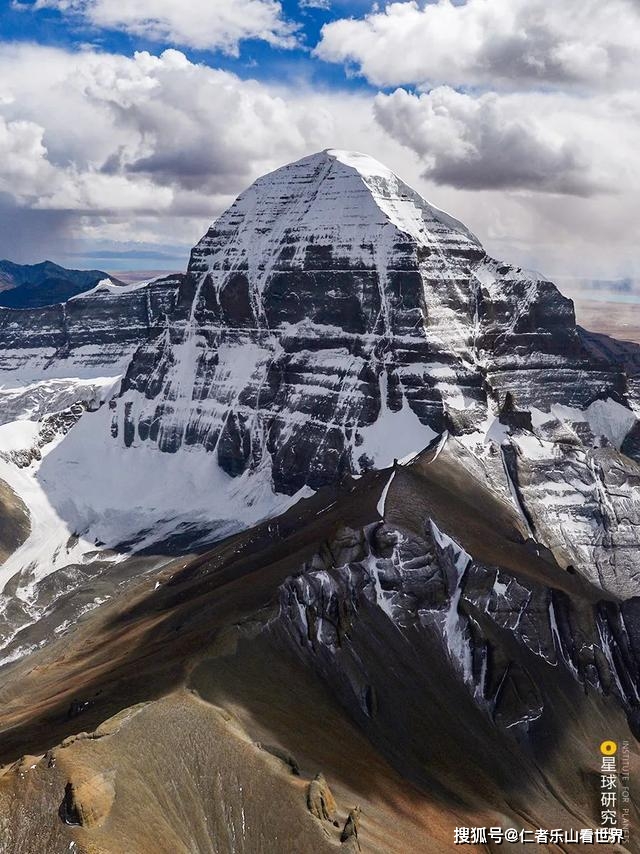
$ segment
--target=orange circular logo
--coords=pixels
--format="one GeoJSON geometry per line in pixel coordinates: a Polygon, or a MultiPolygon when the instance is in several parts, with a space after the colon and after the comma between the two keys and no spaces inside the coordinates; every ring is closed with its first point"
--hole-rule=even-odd
{"type": "Polygon", "coordinates": [[[612,756],[616,754],[617,750],[617,746],[616,742],[610,740],[606,740],[601,743],[600,747],[600,751],[602,755],[607,756],[612,756]]]}

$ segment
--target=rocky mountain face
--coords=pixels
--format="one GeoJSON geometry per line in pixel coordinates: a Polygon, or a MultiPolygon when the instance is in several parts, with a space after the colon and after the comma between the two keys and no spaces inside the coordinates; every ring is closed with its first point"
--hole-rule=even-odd
{"type": "Polygon", "coordinates": [[[488,463],[504,492],[517,502],[533,534],[567,566],[574,566],[608,593],[638,593],[632,561],[640,510],[633,492],[637,466],[616,454],[636,423],[637,390],[626,369],[594,352],[575,324],[572,305],[551,283],[488,258],[475,238],[460,224],[427,204],[383,167],[360,155],[323,152],[259,180],[217,221],[193,251],[187,276],[180,286],[176,310],[165,333],[140,348],[131,362],[112,416],[112,433],[127,445],[151,445],[171,454],[186,446],[212,452],[222,470],[232,478],[268,475],[276,492],[293,495],[305,486],[315,489],[345,475],[382,467],[420,449],[447,430],[488,463]],[[608,542],[593,543],[593,520],[608,531],[608,542]]]}
{"type": "MultiPolygon", "coordinates": [[[[107,280],[91,287],[87,292],[60,303],[36,308],[13,309],[0,307],[0,425],[42,423],[41,419],[58,419],[60,413],[73,414],[73,407],[97,409],[118,382],[133,354],[142,341],[159,334],[175,302],[177,279],[171,278],[142,286],[118,286],[107,280]]],[[[0,455],[16,450],[30,454],[32,437],[27,429],[24,447],[15,447],[14,439],[0,440],[0,455]]],[[[47,445],[53,437],[50,430],[45,430],[37,444],[47,445]]]]}
{"type": "Polygon", "coordinates": [[[48,306],[18,309],[0,307],[0,371],[8,381],[15,375],[27,379],[39,378],[70,377],[96,369],[103,370],[129,360],[135,350],[144,340],[155,336],[159,333],[174,305],[177,280],[170,278],[143,286],[117,286],[106,280],[98,284],[91,284],[84,293],[48,306]]]}
{"type": "MultiPolygon", "coordinates": [[[[632,742],[640,732],[640,349],[577,328],[572,304],[546,279],[491,259],[463,225],[427,203],[378,162],[352,152],[324,151],[265,176],[243,193],[194,248],[186,274],[131,288],[103,285],[58,307],[0,314],[0,476],[13,517],[1,569],[3,661],[13,661],[4,693],[0,728],[11,732],[4,759],[47,749],[78,729],[73,717],[88,708],[83,729],[93,729],[134,702],[145,701],[150,744],[159,743],[167,709],[153,703],[159,692],[194,690],[208,705],[234,708],[245,747],[278,732],[277,756],[300,754],[313,821],[303,841],[294,842],[282,815],[269,827],[226,817],[244,844],[202,842],[202,819],[225,824],[217,813],[177,822],[166,850],[279,851],[275,837],[302,852],[340,844],[372,851],[453,851],[453,825],[513,822],[522,827],[594,825],[598,743],[608,736],[632,742]],[[342,722],[387,764],[379,772],[392,802],[411,789],[424,827],[399,825],[396,837],[383,834],[390,815],[366,777],[357,783],[314,726],[308,692],[292,712],[288,675],[323,688],[342,722]],[[344,799],[363,799],[365,810],[341,815],[336,839],[318,771],[339,781],[344,799]],[[57,654],[54,635],[64,647],[64,692],[44,674],[57,654]],[[295,741],[297,724],[319,743],[316,750],[295,741]],[[216,541],[221,543],[195,560],[186,555],[216,541]],[[255,671],[257,694],[238,675],[255,671]],[[268,686],[258,673],[265,666],[276,675],[268,686]],[[102,646],[86,651],[86,638],[96,636],[102,646]],[[87,626],[67,631],[82,612],[87,626]],[[185,557],[159,570],[176,553],[185,557]]],[[[62,820],[46,839],[22,819],[7,831],[7,853],[28,842],[46,852],[70,841],[81,850],[165,850],[160,836],[133,843],[136,823],[118,794],[117,768],[130,730],[126,713],[102,755],[74,746],[62,776],[35,763],[43,822],[58,794],[62,820]],[[91,766],[109,806],[78,804],[91,766]],[[98,812],[101,826],[73,819],[98,812]]],[[[143,802],[152,826],[164,802],[155,761],[147,760],[143,802]]],[[[15,805],[27,797],[17,764],[0,786],[15,805]]],[[[181,696],[180,723],[196,742],[201,713],[181,696]]],[[[228,769],[231,733],[225,730],[208,763],[228,769]]],[[[231,804],[233,783],[219,770],[219,800],[231,804]]],[[[211,790],[199,782],[192,797],[208,802],[211,790]]],[[[232,809],[256,808],[256,794],[232,809]]],[[[261,756],[250,760],[271,780],[261,756]]]]}

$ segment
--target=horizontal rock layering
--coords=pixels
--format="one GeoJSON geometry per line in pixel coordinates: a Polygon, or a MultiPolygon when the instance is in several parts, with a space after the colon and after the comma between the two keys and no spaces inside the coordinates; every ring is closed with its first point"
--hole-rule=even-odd
{"type": "Polygon", "coordinates": [[[219,218],[193,250],[187,276],[180,285],[177,307],[163,334],[141,346],[131,364],[113,418],[113,432],[126,444],[155,442],[162,451],[175,452],[184,446],[200,446],[215,454],[221,468],[231,476],[255,472],[270,478],[276,491],[293,494],[306,485],[314,489],[344,475],[386,465],[422,448],[445,430],[463,436],[482,455],[505,439],[510,428],[515,436],[500,453],[496,476],[522,509],[534,534],[566,565],[579,565],[592,582],[628,595],[634,588],[628,550],[635,544],[639,507],[631,492],[637,466],[615,452],[637,420],[630,407],[628,375],[618,362],[598,353],[576,326],[572,304],[549,281],[488,258],[475,237],[461,224],[429,205],[384,167],[364,155],[326,150],[259,179],[219,218]],[[595,524],[607,531],[606,543],[592,535],[595,524]],[[616,544],[615,556],[602,550],[616,544]]]}
{"type": "Polygon", "coordinates": [[[311,490],[412,455],[444,435],[453,436],[496,491],[514,505],[532,541],[551,551],[562,568],[579,573],[606,595],[628,599],[640,590],[634,559],[640,521],[638,446],[638,357],[629,347],[613,346],[577,328],[572,305],[549,281],[489,258],[476,238],[459,222],[430,205],[383,166],[365,155],[328,149],[260,178],[216,221],[194,249],[186,274],[138,287],[103,286],[61,305],[32,311],[0,313],[0,370],[19,387],[3,392],[14,417],[40,417],[76,397],[90,409],[49,454],[38,441],[44,460],[35,476],[69,530],[94,543],[137,542],[161,521],[163,533],[187,517],[222,523],[224,532],[277,512],[311,490]],[[85,385],[58,386],[52,379],[84,378],[85,385]],[[121,510],[125,493],[133,510],[121,510]]]}

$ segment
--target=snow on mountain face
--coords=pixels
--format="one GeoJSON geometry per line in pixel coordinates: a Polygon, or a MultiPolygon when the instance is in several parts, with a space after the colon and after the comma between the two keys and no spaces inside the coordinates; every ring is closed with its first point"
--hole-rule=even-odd
{"type": "MultiPolygon", "coordinates": [[[[118,295],[103,289],[42,313],[6,313],[2,318],[2,380],[34,390],[33,384],[67,377],[124,377],[120,394],[115,386],[63,436],[39,448],[40,459],[21,471],[58,519],[58,540],[74,532],[86,543],[146,542],[198,522],[221,534],[278,512],[318,487],[413,454],[447,431],[480,460],[496,488],[516,506],[533,538],[604,591],[616,596],[637,595],[639,585],[631,565],[637,545],[640,507],[634,491],[639,466],[618,451],[638,422],[629,406],[630,372],[587,342],[575,325],[572,304],[548,281],[491,260],[464,226],[431,206],[384,167],[364,155],[330,150],[308,157],[259,179],[218,219],[194,249],[186,276],[118,295]]],[[[15,417],[37,417],[61,405],[57,390],[49,385],[44,406],[14,408],[15,417]]],[[[32,561],[29,542],[2,573],[5,579],[32,561]]],[[[15,491],[30,491],[13,476],[15,491]]],[[[44,552],[36,560],[46,572],[44,552]]]]}
{"type": "MultiPolygon", "coordinates": [[[[640,496],[640,350],[576,328],[572,304],[543,278],[491,260],[463,226],[427,204],[383,167],[362,155],[329,150],[259,179],[213,226],[195,249],[186,275],[128,290],[104,285],[49,311],[0,314],[0,507],[13,507],[12,525],[0,545],[0,668],[64,634],[63,642],[6,671],[4,731],[17,754],[33,755],[43,719],[62,732],[65,705],[98,721],[134,696],[148,710],[156,694],[174,689],[174,671],[207,702],[254,710],[257,695],[284,711],[285,729],[271,714],[265,728],[278,736],[278,756],[296,755],[306,737],[289,744],[291,673],[316,678],[349,713],[348,734],[365,769],[354,722],[416,792],[451,792],[472,824],[502,805],[516,825],[524,814],[543,827],[568,825],[590,799],[587,769],[604,725],[640,735],[640,496]],[[186,553],[243,526],[249,529],[192,562],[186,553]],[[185,558],[136,586],[130,581],[165,564],[173,546],[185,558]],[[234,653],[218,667],[221,636],[238,639],[234,653]],[[75,631],[68,628],[111,597],[119,599],[75,631]],[[344,483],[298,504],[298,499],[349,474],[344,483]],[[569,761],[551,750],[562,743],[569,744],[569,761]],[[269,691],[284,673],[283,695],[269,691]]],[[[45,760],[37,768],[22,761],[8,773],[7,803],[24,805],[7,838],[33,850],[57,844],[47,832],[77,769],[45,760]]],[[[165,754],[165,718],[133,739],[148,754],[151,785],[165,754]]],[[[442,830],[440,797],[423,823],[434,851],[447,844],[431,834],[430,814],[442,830]]],[[[181,740],[200,745],[203,718],[179,728],[181,740]]],[[[214,799],[227,810],[238,790],[237,776],[214,799]]],[[[136,808],[131,824],[111,821],[123,840],[141,819],[136,808]]],[[[118,714],[109,744],[136,714],[118,714]]],[[[198,826],[206,826],[210,785],[202,812],[194,789],[198,826]]],[[[265,722],[251,713],[249,747],[265,722]]],[[[318,706],[313,690],[311,740],[317,733],[318,706]]],[[[188,815],[182,837],[187,848],[195,839],[188,815]]],[[[307,712],[295,698],[295,717],[304,723],[307,712]]],[[[122,755],[114,753],[122,793],[122,755]]]]}
{"type": "MultiPolygon", "coordinates": [[[[132,364],[126,386],[160,399],[160,404],[131,401],[137,422],[132,428],[157,440],[161,449],[173,451],[184,445],[200,445],[217,451],[221,466],[231,475],[261,461],[266,444],[273,463],[277,491],[294,492],[306,482],[315,487],[338,474],[390,462],[388,448],[383,462],[375,435],[369,444],[366,430],[381,412],[400,428],[395,434],[400,455],[426,444],[444,421],[439,391],[428,387],[412,365],[428,361],[450,360],[451,349],[471,357],[464,336],[459,334],[454,310],[445,306],[433,323],[430,342],[416,330],[422,329],[421,294],[425,287],[418,257],[422,253],[434,280],[458,300],[464,265],[481,254],[477,241],[406,189],[388,171],[364,157],[365,175],[330,152],[304,159],[256,182],[216,223],[193,251],[189,271],[194,294],[182,292],[181,308],[174,315],[170,338],[151,346],[156,364],[152,377],[132,364]],[[401,447],[407,432],[412,445],[401,447]],[[413,443],[422,423],[425,433],[413,443]]],[[[472,385],[477,379],[461,364],[472,385]]],[[[147,352],[139,358],[151,362],[147,352]]]]}
{"type": "Polygon", "coordinates": [[[0,307],[0,373],[3,384],[17,384],[78,376],[85,378],[116,365],[120,370],[126,367],[136,347],[146,338],[156,336],[172,306],[178,281],[172,278],[154,283],[143,289],[130,286],[116,286],[106,280],[95,286],[90,282],[88,291],[56,305],[17,310],[0,307]]]}
{"type": "MultiPolygon", "coordinates": [[[[215,290],[219,292],[227,285],[228,271],[245,270],[257,316],[266,317],[267,307],[262,300],[273,273],[294,270],[358,269],[383,273],[384,262],[394,244],[406,244],[410,241],[443,257],[448,252],[460,253],[481,249],[478,240],[460,223],[429,205],[388,170],[371,158],[356,153],[328,151],[304,159],[259,179],[219,218],[192,252],[190,272],[210,273],[215,290]]],[[[381,297],[390,283],[383,280],[379,283],[381,297]]]]}

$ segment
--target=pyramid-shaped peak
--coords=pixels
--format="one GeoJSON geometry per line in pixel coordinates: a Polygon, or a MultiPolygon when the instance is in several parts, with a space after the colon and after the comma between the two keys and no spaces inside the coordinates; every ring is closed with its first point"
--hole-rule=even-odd
{"type": "Polygon", "coordinates": [[[246,192],[250,192],[253,186],[263,191],[273,185],[282,186],[308,183],[321,184],[326,181],[330,182],[356,180],[366,183],[366,179],[376,179],[388,182],[396,187],[399,192],[414,192],[395,175],[391,170],[369,155],[355,151],[329,148],[304,157],[281,167],[260,177],[246,192]]]}
{"type": "Polygon", "coordinates": [[[263,180],[268,178],[270,174],[276,174],[283,171],[303,169],[307,165],[316,165],[321,163],[334,164],[338,169],[342,166],[358,172],[362,175],[376,175],[382,177],[399,179],[389,168],[373,157],[360,151],[332,148],[326,148],[285,165],[257,180],[263,180]]]}
{"type": "Polygon", "coordinates": [[[353,151],[326,149],[282,167],[257,179],[214,223],[192,253],[190,271],[199,274],[214,270],[245,269],[256,274],[263,284],[266,277],[261,273],[285,257],[292,266],[303,266],[309,258],[308,247],[325,247],[337,258],[358,263],[363,262],[363,254],[377,253],[382,247],[408,240],[419,246],[441,251],[443,247],[477,252],[481,245],[462,223],[430,204],[386,167],[368,155],[353,151]]]}

